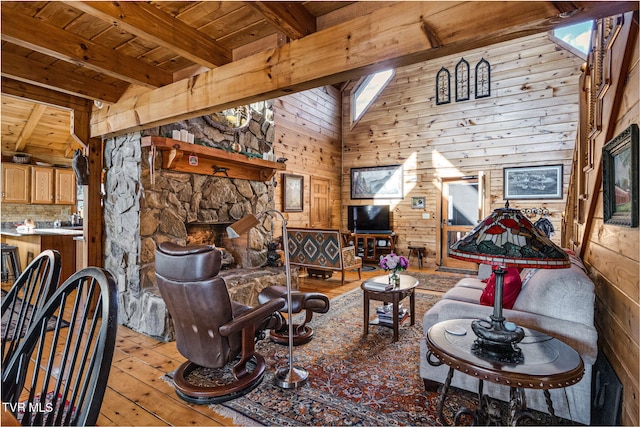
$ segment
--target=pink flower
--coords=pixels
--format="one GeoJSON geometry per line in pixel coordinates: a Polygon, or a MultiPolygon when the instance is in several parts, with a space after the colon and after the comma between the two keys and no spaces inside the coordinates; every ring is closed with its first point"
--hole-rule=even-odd
{"type": "Polygon", "coordinates": [[[389,270],[402,271],[408,268],[409,262],[407,258],[403,256],[391,253],[380,257],[380,267],[386,271],[389,270]]]}

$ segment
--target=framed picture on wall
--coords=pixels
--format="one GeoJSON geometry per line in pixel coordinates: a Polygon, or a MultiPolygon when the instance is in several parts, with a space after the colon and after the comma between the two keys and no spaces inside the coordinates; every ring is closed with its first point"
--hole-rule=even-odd
{"type": "Polygon", "coordinates": [[[562,199],[563,179],[563,165],[559,165],[528,167],[522,167],[504,168],[503,173],[504,199],[562,199]]]}
{"type": "Polygon", "coordinates": [[[605,224],[619,225],[630,227],[638,227],[639,172],[638,129],[637,124],[633,124],[606,144],[602,150],[602,160],[603,208],[604,220],[605,224]]]}
{"type": "Polygon", "coordinates": [[[411,205],[412,209],[423,209],[425,206],[425,197],[412,197],[412,200],[411,205]]]}
{"type": "Polygon", "coordinates": [[[351,199],[401,199],[404,197],[403,192],[403,169],[402,165],[393,165],[391,166],[365,167],[363,168],[351,168],[351,199]]]}
{"type": "Polygon", "coordinates": [[[303,200],[304,180],[304,176],[285,174],[283,176],[283,185],[282,189],[283,199],[283,212],[303,212],[303,200]]]}

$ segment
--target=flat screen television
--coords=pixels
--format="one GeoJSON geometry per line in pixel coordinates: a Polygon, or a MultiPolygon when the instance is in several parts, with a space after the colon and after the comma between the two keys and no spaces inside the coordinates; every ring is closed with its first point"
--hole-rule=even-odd
{"type": "Polygon", "coordinates": [[[392,232],[391,226],[390,209],[389,205],[359,205],[357,206],[348,206],[348,228],[351,232],[364,234],[369,233],[375,234],[376,233],[383,234],[392,232]]]}

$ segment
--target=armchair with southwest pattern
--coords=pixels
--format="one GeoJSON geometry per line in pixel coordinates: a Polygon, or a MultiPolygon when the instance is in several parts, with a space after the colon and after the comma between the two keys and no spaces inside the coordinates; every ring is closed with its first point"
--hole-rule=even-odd
{"type": "Polygon", "coordinates": [[[343,247],[341,234],[339,230],[329,229],[288,228],[288,240],[290,265],[320,270],[341,271],[341,283],[344,285],[345,271],[357,270],[359,279],[361,278],[362,258],[358,257],[354,246],[343,247]]]}

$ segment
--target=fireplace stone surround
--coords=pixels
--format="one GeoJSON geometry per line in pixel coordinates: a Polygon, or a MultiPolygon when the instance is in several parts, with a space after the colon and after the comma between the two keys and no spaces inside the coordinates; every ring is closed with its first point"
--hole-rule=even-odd
{"type": "MultiPolygon", "coordinates": [[[[283,268],[262,268],[266,261],[268,243],[273,241],[274,221],[267,215],[261,224],[239,239],[230,240],[220,230],[249,213],[255,213],[274,208],[274,181],[263,182],[179,172],[161,169],[160,152],[151,160],[148,148],[141,148],[140,141],[143,135],[164,135],[176,128],[186,128],[196,135],[196,139],[216,147],[225,147],[242,140],[243,149],[257,153],[271,151],[273,134],[272,114],[253,113],[249,124],[237,130],[222,131],[220,126],[211,127],[211,119],[194,119],[172,125],[112,138],[105,140],[104,160],[105,164],[104,175],[105,267],[117,280],[119,305],[119,322],[137,331],[165,341],[174,339],[173,325],[156,285],[155,272],[155,249],[160,242],[171,241],[180,244],[196,243],[202,236],[192,231],[209,227],[215,235],[213,243],[222,247],[232,255],[234,268],[222,272],[233,298],[250,305],[256,305],[259,291],[269,285],[287,285],[283,268]]],[[[292,286],[297,289],[297,271],[292,270],[292,286]]]]}

